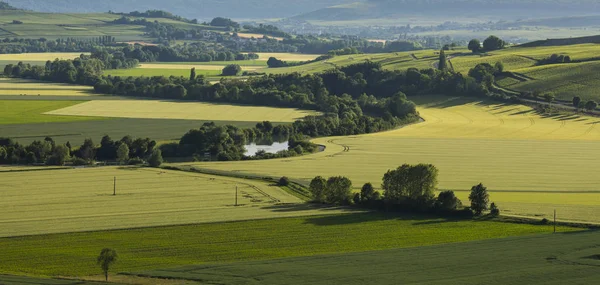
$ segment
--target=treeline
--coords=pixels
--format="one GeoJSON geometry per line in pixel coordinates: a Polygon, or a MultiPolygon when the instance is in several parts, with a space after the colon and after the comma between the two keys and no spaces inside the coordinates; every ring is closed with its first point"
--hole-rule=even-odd
{"type": "Polygon", "coordinates": [[[156,146],[156,142],[147,138],[144,139],[140,138],[134,139],[130,136],[126,136],[117,141],[112,140],[109,136],[103,136],[99,145],[95,145],[91,138],[86,139],[81,146],[77,146],[73,147],[68,141],[66,144],[57,144],[52,138],[48,137],[41,141],[34,141],[28,145],[22,145],[8,138],[0,138],[0,164],[35,164],[56,165],[61,166],[69,163],[75,165],[86,165],[93,164],[97,161],[110,162],[118,162],[122,164],[141,164],[147,161],[155,162],[159,159],[162,163],[162,157],[156,146]]]}
{"type": "Polygon", "coordinates": [[[282,31],[277,27],[273,25],[263,24],[262,23],[257,26],[247,25],[246,24],[243,28],[249,33],[254,33],[267,35],[275,37],[290,38],[291,38],[291,35],[283,31],[282,31]]]}
{"type": "Polygon", "coordinates": [[[115,44],[115,39],[111,36],[101,36],[103,37],[92,38],[84,40],[69,38],[64,39],[48,40],[44,38],[37,39],[9,38],[4,38],[0,43],[0,53],[3,54],[28,53],[47,52],[92,52],[101,49],[105,46],[115,44]]]}
{"type": "Polygon", "coordinates": [[[199,62],[222,61],[245,60],[252,60],[260,58],[256,53],[247,53],[235,52],[230,49],[208,44],[201,42],[188,44],[172,46],[166,46],[162,45],[158,46],[128,46],[123,48],[122,51],[126,57],[136,59],[141,62],[199,62]]]}
{"type": "Polygon", "coordinates": [[[148,10],[144,12],[135,11],[128,13],[111,13],[113,14],[127,16],[136,17],[159,18],[163,18],[170,19],[187,23],[197,24],[198,23],[197,19],[187,19],[177,15],[175,15],[169,12],[161,10],[148,10]]]}
{"type": "Polygon", "coordinates": [[[267,66],[270,68],[275,68],[286,67],[297,66],[311,63],[325,60],[330,59],[334,56],[331,55],[324,55],[316,58],[312,60],[296,62],[289,62],[280,60],[274,57],[270,57],[267,61],[267,66]]]}
{"type": "Polygon", "coordinates": [[[507,43],[501,39],[496,36],[492,35],[490,36],[484,40],[483,44],[477,39],[472,39],[468,44],[468,49],[472,51],[473,53],[486,52],[502,49],[506,47],[507,43]]]}
{"type": "Polygon", "coordinates": [[[33,65],[20,62],[16,65],[10,64],[5,66],[3,73],[7,76],[64,83],[74,83],[86,85],[94,85],[98,83],[102,75],[103,70],[108,69],[112,69],[131,68],[136,66],[140,63],[137,59],[127,58],[122,52],[114,51],[98,51],[88,55],[83,54],[79,57],[72,60],[62,60],[56,59],[53,61],[47,61],[44,66],[33,65]]]}
{"type": "Polygon", "coordinates": [[[406,212],[433,213],[447,215],[462,216],[481,215],[488,209],[492,215],[498,215],[500,211],[495,203],[489,204],[489,194],[486,187],[481,184],[473,186],[469,195],[470,207],[464,207],[462,201],[456,197],[453,191],[441,191],[436,198],[438,170],[434,165],[428,164],[409,165],[405,164],[395,169],[387,171],[383,176],[381,186],[383,193],[376,191],[371,183],[367,183],[362,186],[360,192],[354,193],[351,180],[342,176],[331,177],[327,179],[317,176],[310,182],[309,191],[313,202],[335,205],[352,205],[380,210],[406,212]]]}

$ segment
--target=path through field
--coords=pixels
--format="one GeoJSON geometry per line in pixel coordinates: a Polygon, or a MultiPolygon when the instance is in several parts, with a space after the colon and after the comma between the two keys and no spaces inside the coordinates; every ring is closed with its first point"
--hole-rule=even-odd
{"type": "MultiPolygon", "coordinates": [[[[482,182],[492,191],[491,201],[498,203],[503,211],[508,214],[549,217],[555,207],[562,219],[600,222],[600,162],[599,156],[600,128],[598,118],[573,116],[542,117],[526,106],[498,104],[446,97],[436,98],[435,103],[421,104],[419,110],[425,122],[392,131],[367,135],[316,139],[314,142],[328,146],[325,152],[297,158],[275,160],[213,163],[195,163],[196,167],[224,170],[257,174],[284,175],[309,181],[314,176],[344,175],[352,179],[355,188],[359,189],[363,183],[370,182],[379,187],[383,174],[388,170],[406,163],[432,163],[440,169],[439,189],[456,191],[465,204],[470,187],[482,182]]],[[[415,98],[427,102],[431,99],[415,98]]]]}

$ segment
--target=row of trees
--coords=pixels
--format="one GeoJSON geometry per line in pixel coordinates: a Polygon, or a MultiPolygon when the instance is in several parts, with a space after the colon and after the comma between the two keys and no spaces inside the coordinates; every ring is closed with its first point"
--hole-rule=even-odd
{"type": "Polygon", "coordinates": [[[353,194],[351,180],[341,176],[331,177],[327,180],[319,175],[310,181],[309,190],[313,202],[335,205],[358,205],[372,208],[403,211],[435,212],[439,213],[454,214],[469,211],[476,215],[480,215],[489,209],[493,215],[498,215],[499,211],[495,203],[489,204],[489,194],[486,187],[481,183],[472,187],[469,197],[470,205],[468,209],[464,208],[462,202],[455,195],[453,191],[441,191],[436,198],[438,169],[434,165],[426,164],[410,165],[406,164],[384,174],[382,181],[383,194],[375,190],[371,183],[364,184],[359,192],[353,194]]]}
{"type": "Polygon", "coordinates": [[[572,104],[575,108],[580,109],[584,109],[590,111],[592,111],[596,109],[598,105],[598,103],[592,100],[588,100],[587,102],[583,102],[581,98],[577,96],[574,96],[572,100],[572,104]]]}
{"type": "Polygon", "coordinates": [[[126,164],[130,163],[135,164],[142,163],[146,160],[152,161],[154,166],[158,161],[162,162],[162,157],[159,149],[155,149],[157,143],[147,138],[144,139],[140,138],[134,139],[130,136],[126,136],[117,141],[113,141],[110,137],[106,135],[101,140],[100,145],[96,145],[90,138],[86,139],[81,146],[74,147],[68,142],[65,144],[57,144],[52,138],[48,137],[41,141],[37,140],[28,145],[23,145],[8,138],[0,138],[0,164],[31,164],[64,165],[69,162],[78,165],[92,164],[96,161],[118,162],[122,164],[126,164]]]}

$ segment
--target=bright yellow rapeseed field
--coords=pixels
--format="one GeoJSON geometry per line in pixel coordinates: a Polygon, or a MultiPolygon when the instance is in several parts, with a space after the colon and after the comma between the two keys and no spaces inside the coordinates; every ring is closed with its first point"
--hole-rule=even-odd
{"type": "Polygon", "coordinates": [[[263,182],[174,171],[145,168],[84,168],[76,169],[0,172],[0,187],[2,195],[0,202],[0,237],[78,231],[140,227],[163,225],[229,221],[279,217],[300,216],[344,211],[324,210],[308,207],[294,211],[279,211],[277,203],[296,203],[302,201],[275,186],[271,186],[263,182]],[[238,198],[239,206],[235,207],[235,190],[237,185],[239,193],[238,198]],[[114,177],[117,178],[117,195],[113,196],[114,177]]]}
{"type": "Polygon", "coordinates": [[[191,102],[184,102],[149,100],[100,100],[98,101],[92,101],[61,109],[48,112],[45,114],[56,115],[65,115],[126,118],[171,119],[207,120],[222,121],[260,121],[283,122],[291,122],[309,115],[318,114],[313,111],[302,110],[287,108],[281,108],[246,106],[218,104],[191,102]]]}
{"type": "Polygon", "coordinates": [[[315,139],[315,142],[328,146],[326,151],[318,154],[288,159],[214,163],[195,163],[196,167],[278,176],[284,175],[309,181],[314,176],[342,175],[351,178],[356,188],[361,187],[363,183],[370,182],[379,188],[384,172],[405,163],[432,163],[440,169],[439,189],[455,190],[463,202],[468,202],[467,198],[469,187],[482,182],[492,191],[491,200],[498,203],[505,214],[549,216],[554,208],[559,209],[560,218],[573,220],[600,221],[600,142],[600,119],[591,117],[565,116],[545,118],[535,113],[531,108],[520,105],[508,105],[445,97],[436,99],[437,103],[420,105],[418,110],[426,121],[393,131],[367,135],[315,139]]]}

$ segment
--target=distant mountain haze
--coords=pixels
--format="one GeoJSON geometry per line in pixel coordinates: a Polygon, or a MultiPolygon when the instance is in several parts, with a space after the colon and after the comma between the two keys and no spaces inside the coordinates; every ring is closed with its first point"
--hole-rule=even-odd
{"type": "Polygon", "coordinates": [[[120,12],[143,11],[153,9],[164,10],[188,18],[208,19],[219,16],[241,19],[256,19],[261,18],[266,19],[290,17],[296,15],[343,3],[353,2],[348,0],[221,0],[2,0],[13,6],[34,11],[67,13],[72,12],[105,12],[109,11],[120,12]]]}
{"type": "Polygon", "coordinates": [[[447,18],[470,17],[494,17],[495,20],[500,19],[512,20],[517,19],[590,15],[600,15],[600,1],[596,0],[364,0],[325,8],[293,17],[297,19],[334,21],[339,20],[353,20],[366,19],[389,18],[404,16],[431,16],[447,18]]]}

